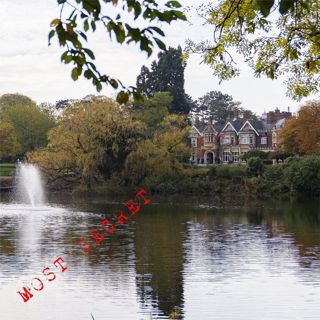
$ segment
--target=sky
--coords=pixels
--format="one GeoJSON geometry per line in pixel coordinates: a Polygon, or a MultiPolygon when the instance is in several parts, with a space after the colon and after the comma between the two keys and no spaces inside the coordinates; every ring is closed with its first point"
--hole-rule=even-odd
{"type": "MultiPolygon", "coordinates": [[[[0,0],[0,39],[1,43],[0,58],[0,94],[11,93],[20,93],[28,96],[37,102],[53,102],[63,99],[78,99],[90,94],[97,94],[91,83],[83,78],[75,82],[70,78],[71,65],[65,65],[60,62],[62,50],[55,41],[49,48],[47,40],[50,22],[59,15],[59,10],[56,0],[0,0]]],[[[281,80],[272,80],[265,78],[255,78],[251,69],[240,61],[241,73],[240,77],[224,82],[220,86],[218,79],[213,76],[210,67],[201,63],[201,56],[195,54],[189,58],[185,73],[185,91],[195,99],[212,90],[218,90],[233,96],[235,101],[242,101],[242,106],[259,114],[265,111],[273,110],[277,107],[281,110],[287,110],[289,106],[294,113],[305,100],[296,103],[286,96],[286,87],[281,80]]],[[[104,72],[122,80],[127,85],[134,85],[142,65],[149,66],[156,57],[156,52],[149,60],[145,53],[140,52],[139,48],[133,45],[120,45],[112,42],[106,34],[100,31],[90,35],[88,47],[92,48],[96,55],[96,65],[104,72]]],[[[176,22],[169,26],[163,25],[166,35],[166,43],[171,46],[185,45],[185,40],[189,38],[195,41],[207,40],[212,37],[212,27],[202,25],[202,21],[193,14],[188,23],[176,22]]],[[[190,5],[200,4],[199,0],[181,0],[181,4],[190,5]]],[[[115,94],[111,89],[104,88],[100,94],[109,95],[115,94]]]]}

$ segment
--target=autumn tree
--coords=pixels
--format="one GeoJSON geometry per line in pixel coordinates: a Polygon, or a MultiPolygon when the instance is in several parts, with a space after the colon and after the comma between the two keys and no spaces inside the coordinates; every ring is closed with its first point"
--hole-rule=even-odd
{"type": "Polygon", "coordinates": [[[188,137],[190,130],[185,117],[171,114],[165,117],[161,123],[159,128],[151,138],[138,143],[137,148],[130,154],[126,160],[125,167],[123,175],[126,182],[138,185],[147,179],[166,179],[173,176],[177,177],[182,173],[183,167],[183,159],[190,156],[190,149],[188,145],[188,137]]]}
{"type": "Polygon", "coordinates": [[[190,39],[187,44],[188,53],[202,53],[204,62],[212,67],[214,74],[222,80],[227,80],[240,75],[240,70],[237,64],[239,54],[252,69],[256,77],[264,75],[271,79],[276,79],[282,76],[286,77],[285,82],[290,96],[297,99],[319,91],[320,53],[319,11],[320,7],[319,1],[303,0],[258,0],[254,1],[248,0],[220,0],[208,5],[203,5],[197,10],[207,24],[212,25],[213,32],[212,41],[204,41],[200,43],[195,43],[190,39]]]}
{"type": "Polygon", "coordinates": [[[290,119],[282,130],[280,135],[281,147],[285,152],[301,154],[320,154],[320,101],[312,101],[303,106],[298,113],[297,117],[290,119]]]}
{"type": "Polygon", "coordinates": [[[93,99],[89,101],[83,101],[65,109],[57,127],[51,130],[49,134],[49,142],[48,146],[45,150],[34,153],[29,156],[30,160],[39,164],[39,165],[47,175],[54,177],[68,170],[81,177],[83,182],[89,187],[100,178],[109,179],[112,173],[121,171],[128,155],[135,147],[137,142],[140,138],[144,129],[144,125],[139,121],[133,119],[128,112],[124,112],[116,102],[110,99],[107,98],[103,99],[93,99]]]}
{"type": "Polygon", "coordinates": [[[4,158],[13,157],[17,155],[21,150],[21,147],[18,142],[14,132],[14,128],[10,123],[0,122],[0,142],[1,140],[0,147],[0,158],[4,158]]]}

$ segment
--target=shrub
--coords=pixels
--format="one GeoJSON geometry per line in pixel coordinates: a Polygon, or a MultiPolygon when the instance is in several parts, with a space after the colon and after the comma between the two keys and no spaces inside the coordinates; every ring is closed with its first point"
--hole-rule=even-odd
{"type": "Polygon", "coordinates": [[[276,165],[272,166],[267,166],[265,169],[264,174],[266,179],[274,181],[279,180],[283,178],[283,166],[281,165],[276,165]]]}
{"type": "Polygon", "coordinates": [[[284,173],[285,179],[291,191],[296,192],[313,195],[320,195],[320,156],[307,156],[302,158],[297,158],[289,160],[285,163],[284,173]]]}
{"type": "Polygon", "coordinates": [[[263,159],[263,164],[266,165],[272,165],[273,161],[269,159],[263,159]]]}
{"type": "Polygon", "coordinates": [[[216,167],[216,176],[222,178],[230,179],[232,177],[230,168],[232,167],[227,165],[222,164],[216,167]]]}
{"type": "Polygon", "coordinates": [[[248,176],[261,176],[262,173],[264,169],[264,165],[262,160],[258,157],[251,157],[247,162],[247,170],[248,176]]]}
{"type": "Polygon", "coordinates": [[[246,161],[253,157],[257,157],[261,159],[268,159],[269,152],[265,152],[260,150],[251,150],[253,151],[249,151],[241,155],[241,158],[246,161]]]}
{"type": "Polygon", "coordinates": [[[217,173],[217,171],[216,166],[212,165],[214,166],[211,166],[208,172],[208,175],[211,177],[216,177],[217,173]]]}

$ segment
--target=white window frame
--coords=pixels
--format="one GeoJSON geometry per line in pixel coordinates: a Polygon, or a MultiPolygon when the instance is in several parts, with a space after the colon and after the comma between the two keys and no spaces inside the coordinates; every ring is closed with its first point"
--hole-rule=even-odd
{"type": "Polygon", "coordinates": [[[225,162],[229,162],[231,159],[231,155],[230,151],[227,151],[223,152],[223,161],[225,162]]]}
{"type": "Polygon", "coordinates": [[[239,152],[232,152],[232,158],[234,162],[238,162],[239,160],[239,152]]]}
{"type": "Polygon", "coordinates": [[[193,147],[197,147],[197,138],[193,137],[191,139],[191,146],[193,147]]]}
{"type": "Polygon", "coordinates": [[[267,137],[261,137],[261,145],[267,145],[267,137]]]}

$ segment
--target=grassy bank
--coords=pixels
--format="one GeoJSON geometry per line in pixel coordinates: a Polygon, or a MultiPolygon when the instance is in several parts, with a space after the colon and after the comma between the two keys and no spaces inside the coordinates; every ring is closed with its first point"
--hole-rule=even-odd
{"type": "Polygon", "coordinates": [[[13,176],[15,172],[15,167],[17,166],[13,163],[0,163],[0,177],[7,176],[13,176]]]}

